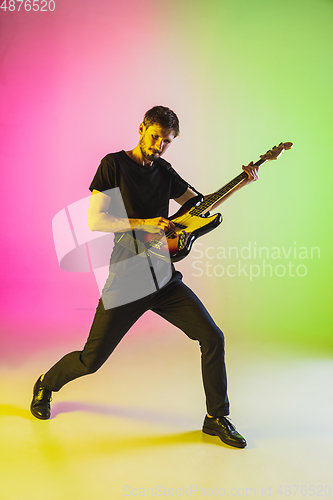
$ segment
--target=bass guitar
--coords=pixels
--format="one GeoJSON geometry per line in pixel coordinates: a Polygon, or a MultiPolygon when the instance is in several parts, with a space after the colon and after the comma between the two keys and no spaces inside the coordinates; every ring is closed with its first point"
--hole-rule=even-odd
{"type": "MultiPolygon", "coordinates": [[[[238,186],[243,180],[247,178],[247,174],[244,171],[217,191],[207,197],[196,196],[187,201],[169,220],[173,222],[177,230],[170,231],[161,236],[157,236],[151,233],[145,233],[145,245],[148,251],[164,259],[169,259],[173,262],[177,262],[185,258],[190,252],[194,241],[199,237],[211,231],[221,224],[223,216],[219,213],[208,216],[204,216],[212,206],[227,195],[232,190],[238,186]]],[[[269,161],[277,159],[284,151],[293,148],[292,142],[286,142],[275,146],[264,154],[260,156],[260,159],[253,165],[260,166],[269,161]]]]}

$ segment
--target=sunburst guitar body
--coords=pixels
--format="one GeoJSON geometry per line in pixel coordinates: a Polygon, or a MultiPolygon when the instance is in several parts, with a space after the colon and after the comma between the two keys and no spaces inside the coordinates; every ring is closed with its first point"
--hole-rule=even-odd
{"type": "Polygon", "coordinates": [[[157,254],[160,258],[169,259],[173,262],[177,262],[185,258],[189,253],[195,240],[199,237],[211,231],[221,224],[223,216],[219,213],[206,217],[202,215],[195,215],[204,199],[199,196],[195,196],[186,202],[169,220],[173,222],[176,227],[175,231],[171,231],[162,236],[151,233],[145,233],[145,240],[146,246],[152,254],[157,254]]]}

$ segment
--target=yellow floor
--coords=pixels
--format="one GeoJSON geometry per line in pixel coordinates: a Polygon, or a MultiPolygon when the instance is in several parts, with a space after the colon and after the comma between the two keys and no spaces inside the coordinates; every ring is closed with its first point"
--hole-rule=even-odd
{"type": "Polygon", "coordinates": [[[144,334],[138,330],[128,334],[109,360],[97,373],[72,382],[53,395],[52,418],[48,421],[38,421],[29,412],[32,386],[38,376],[70,349],[81,348],[77,345],[60,346],[57,350],[36,352],[27,362],[1,371],[0,432],[0,500],[116,499],[139,497],[148,498],[261,497],[280,498],[333,498],[332,462],[333,454],[333,399],[331,386],[333,371],[333,363],[328,360],[297,358],[271,352],[255,350],[227,339],[227,362],[232,421],[249,442],[245,450],[234,449],[223,444],[218,438],[204,435],[201,431],[205,408],[201,379],[198,345],[167,324],[163,332],[144,334]]]}

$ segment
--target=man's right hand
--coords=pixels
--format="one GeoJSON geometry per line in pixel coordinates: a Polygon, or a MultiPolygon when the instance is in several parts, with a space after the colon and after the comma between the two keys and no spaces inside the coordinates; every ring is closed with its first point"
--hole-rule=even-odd
{"type": "Polygon", "coordinates": [[[142,220],[142,225],[140,225],[140,230],[143,230],[150,233],[157,233],[162,234],[166,233],[170,231],[174,231],[176,227],[175,226],[171,221],[162,217],[155,217],[157,218],[143,219],[142,220]]]}

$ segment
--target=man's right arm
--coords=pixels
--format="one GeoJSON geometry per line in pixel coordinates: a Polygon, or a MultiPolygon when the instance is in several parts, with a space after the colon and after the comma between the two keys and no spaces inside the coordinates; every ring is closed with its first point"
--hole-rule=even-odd
{"type": "Polygon", "coordinates": [[[132,218],[129,219],[125,218],[116,217],[108,213],[110,202],[110,197],[99,191],[93,189],[90,201],[87,221],[90,230],[94,231],[109,232],[120,232],[131,231],[134,229],[138,229],[152,233],[158,233],[172,229],[173,224],[168,220],[162,217],[146,219],[132,218]]]}

